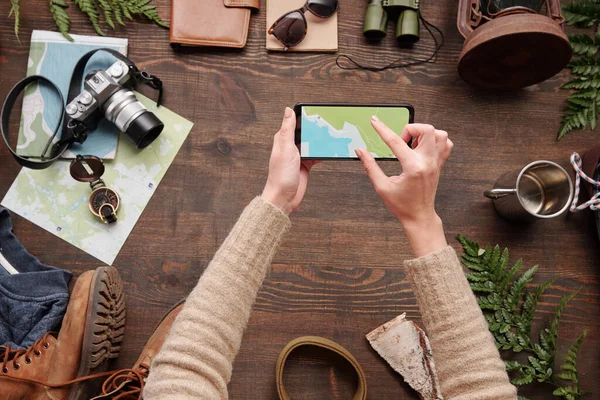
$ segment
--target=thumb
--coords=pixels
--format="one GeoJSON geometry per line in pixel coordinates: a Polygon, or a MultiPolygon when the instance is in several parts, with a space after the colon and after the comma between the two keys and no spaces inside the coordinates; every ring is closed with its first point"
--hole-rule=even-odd
{"type": "Polygon", "coordinates": [[[290,108],[286,107],[285,111],[284,116],[280,130],[280,135],[283,142],[289,144],[294,144],[294,140],[296,124],[296,120],[294,111],[290,108]]]}
{"type": "Polygon", "coordinates": [[[369,152],[361,149],[356,149],[355,151],[362,163],[368,176],[376,190],[383,188],[387,184],[388,180],[387,175],[383,172],[373,157],[369,152]]]}

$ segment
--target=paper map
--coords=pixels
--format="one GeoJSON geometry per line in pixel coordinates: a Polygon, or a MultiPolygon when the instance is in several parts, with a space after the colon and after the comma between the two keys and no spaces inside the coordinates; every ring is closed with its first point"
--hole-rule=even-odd
{"type": "Polygon", "coordinates": [[[193,123],[181,117],[162,106],[157,109],[154,102],[140,94],[136,93],[137,98],[164,123],[165,127],[160,136],[148,147],[140,151],[122,134],[119,152],[113,161],[105,162],[106,171],[102,177],[107,186],[117,191],[122,199],[117,213],[118,223],[106,225],[91,213],[88,207],[88,198],[91,192],[89,184],[76,181],[70,176],[69,169],[70,162],[61,161],[44,170],[22,169],[2,201],[2,205],[109,265],[113,263],[118,254],[193,126],[193,123]]]}
{"type": "Polygon", "coordinates": [[[366,149],[376,158],[388,158],[395,157],[393,153],[380,137],[371,125],[370,121],[372,116],[376,116],[397,134],[401,133],[405,125],[409,123],[410,114],[408,108],[396,107],[352,107],[330,106],[304,106],[302,110],[301,129],[302,135],[300,148],[302,157],[322,157],[329,158],[333,157],[356,158],[355,149],[366,149]]]}

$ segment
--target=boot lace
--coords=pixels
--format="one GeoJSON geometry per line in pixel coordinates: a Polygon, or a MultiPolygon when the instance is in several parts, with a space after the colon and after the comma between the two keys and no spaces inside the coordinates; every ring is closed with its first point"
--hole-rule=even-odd
{"type": "Polygon", "coordinates": [[[27,350],[18,349],[12,350],[10,344],[0,348],[0,357],[1,367],[0,371],[6,375],[9,371],[9,365],[12,364],[12,368],[16,371],[21,368],[21,361],[24,359],[25,364],[30,364],[35,356],[35,358],[40,356],[43,350],[48,349],[50,345],[49,338],[52,337],[56,337],[57,333],[53,332],[48,332],[40,339],[39,339],[31,346],[27,350]]]}
{"type": "Polygon", "coordinates": [[[30,347],[26,350],[16,350],[11,349],[10,345],[0,347],[0,359],[1,367],[0,379],[4,378],[17,381],[27,382],[44,386],[51,388],[58,388],[68,386],[77,383],[108,376],[102,387],[102,391],[100,395],[90,400],[104,400],[108,399],[115,400],[141,400],[145,381],[149,373],[149,366],[142,362],[136,369],[125,369],[94,374],[59,383],[52,383],[41,380],[25,377],[8,375],[10,364],[15,371],[20,370],[22,359],[27,364],[31,363],[34,357],[39,357],[42,353],[42,351],[50,347],[50,343],[49,338],[58,336],[55,332],[47,332],[42,338],[38,340],[30,347]]]}
{"type": "Polygon", "coordinates": [[[102,391],[100,395],[91,399],[92,400],[103,400],[107,399],[116,400],[142,400],[142,394],[146,379],[149,373],[149,365],[142,363],[135,369],[124,369],[116,371],[106,379],[102,386],[102,391]]]}

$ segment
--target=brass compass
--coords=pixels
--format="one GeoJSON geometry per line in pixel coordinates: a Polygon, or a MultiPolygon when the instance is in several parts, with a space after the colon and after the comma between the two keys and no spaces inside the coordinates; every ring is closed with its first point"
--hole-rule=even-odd
{"type": "Polygon", "coordinates": [[[89,197],[88,204],[90,210],[93,214],[101,219],[104,223],[109,224],[114,223],[118,220],[116,214],[120,204],[120,197],[116,191],[106,186],[101,177],[105,171],[104,164],[100,158],[93,156],[84,156],[78,155],[76,159],[71,162],[70,169],[71,176],[76,180],[82,182],[89,182],[92,192],[89,197]]]}

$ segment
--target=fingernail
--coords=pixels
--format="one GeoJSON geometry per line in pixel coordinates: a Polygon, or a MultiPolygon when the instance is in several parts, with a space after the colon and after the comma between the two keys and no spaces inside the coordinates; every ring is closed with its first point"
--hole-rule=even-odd
{"type": "Polygon", "coordinates": [[[288,119],[293,117],[294,112],[293,111],[291,108],[287,107],[286,106],[284,114],[284,118],[288,119]]]}
{"type": "Polygon", "coordinates": [[[376,123],[379,122],[378,116],[377,118],[374,114],[371,118],[371,121],[376,123]]]}
{"type": "Polygon", "coordinates": [[[361,154],[360,149],[355,149],[355,152],[357,156],[360,160],[361,157],[361,154]]]}

